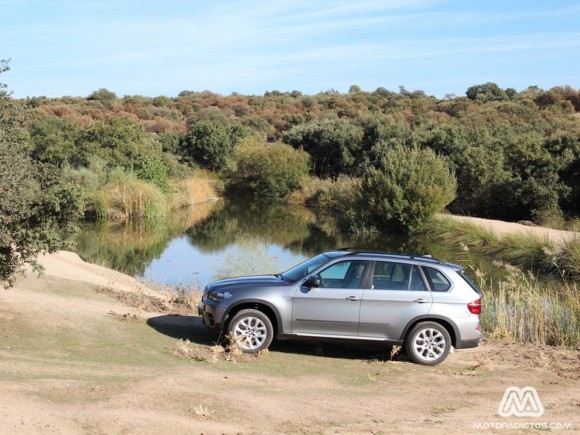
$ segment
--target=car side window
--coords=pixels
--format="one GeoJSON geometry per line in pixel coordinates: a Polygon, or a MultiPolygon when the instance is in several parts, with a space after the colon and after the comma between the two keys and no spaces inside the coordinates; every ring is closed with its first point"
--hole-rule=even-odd
{"type": "Polygon", "coordinates": [[[381,290],[402,290],[427,291],[427,287],[419,270],[416,266],[403,263],[381,261],[377,261],[374,268],[372,284],[372,289],[381,290]]]}
{"type": "Polygon", "coordinates": [[[409,286],[409,290],[414,291],[427,291],[428,289],[421,274],[418,266],[412,266],[411,279],[410,285],[409,286]]]}
{"type": "Polygon", "coordinates": [[[443,273],[436,269],[429,267],[422,267],[425,273],[433,291],[444,292],[448,291],[451,287],[451,283],[443,273]]]}
{"type": "Polygon", "coordinates": [[[348,288],[352,289],[356,288],[360,288],[368,262],[366,261],[343,261],[334,264],[325,269],[318,274],[321,288],[348,288]]]}

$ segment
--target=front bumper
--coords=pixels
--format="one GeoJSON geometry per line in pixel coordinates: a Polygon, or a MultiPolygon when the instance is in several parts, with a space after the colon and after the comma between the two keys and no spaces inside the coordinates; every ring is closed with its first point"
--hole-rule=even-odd
{"type": "Polygon", "coordinates": [[[203,302],[198,305],[198,313],[202,318],[204,325],[214,332],[219,333],[223,330],[223,323],[225,311],[225,308],[217,307],[203,302]]]}

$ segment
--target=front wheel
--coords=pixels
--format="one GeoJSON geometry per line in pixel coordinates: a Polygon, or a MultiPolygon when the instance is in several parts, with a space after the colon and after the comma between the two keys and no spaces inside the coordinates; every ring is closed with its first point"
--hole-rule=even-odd
{"type": "Polygon", "coordinates": [[[228,331],[233,342],[245,353],[256,353],[269,347],[273,339],[273,327],[271,322],[267,315],[260,311],[253,309],[245,309],[237,313],[230,321],[228,331]]]}
{"type": "Polygon", "coordinates": [[[435,322],[428,321],[418,323],[407,335],[405,342],[405,349],[410,359],[416,363],[433,366],[443,362],[447,357],[450,351],[452,345],[450,336],[446,328],[435,322]]]}

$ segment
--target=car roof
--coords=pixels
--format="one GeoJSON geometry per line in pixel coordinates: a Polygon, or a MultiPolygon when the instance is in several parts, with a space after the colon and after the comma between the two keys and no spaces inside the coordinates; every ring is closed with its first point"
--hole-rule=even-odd
{"type": "Polygon", "coordinates": [[[402,253],[395,253],[379,251],[361,250],[350,248],[343,248],[333,251],[325,252],[325,254],[333,258],[342,256],[357,257],[362,257],[370,259],[393,260],[402,260],[420,263],[427,265],[444,265],[459,271],[464,269],[462,266],[452,263],[439,260],[427,254],[423,255],[414,255],[402,253]]]}

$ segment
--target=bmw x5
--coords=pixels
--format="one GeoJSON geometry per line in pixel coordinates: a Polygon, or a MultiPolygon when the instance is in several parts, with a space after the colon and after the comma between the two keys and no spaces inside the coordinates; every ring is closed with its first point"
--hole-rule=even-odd
{"type": "Polygon", "coordinates": [[[352,342],[371,342],[402,346],[411,360],[424,365],[436,365],[445,360],[452,348],[458,349],[476,347],[482,338],[480,319],[482,304],[481,293],[465,275],[462,267],[425,256],[416,256],[349,250],[335,250],[313,257],[283,273],[277,275],[240,277],[216,281],[206,286],[198,309],[205,325],[217,334],[230,337],[245,353],[255,353],[268,348],[274,339],[296,339],[341,340],[352,342]]]}

